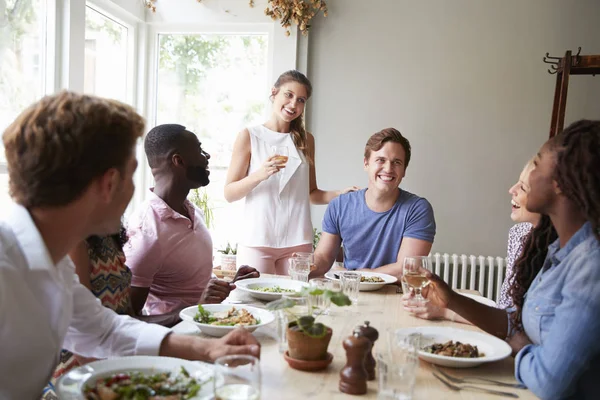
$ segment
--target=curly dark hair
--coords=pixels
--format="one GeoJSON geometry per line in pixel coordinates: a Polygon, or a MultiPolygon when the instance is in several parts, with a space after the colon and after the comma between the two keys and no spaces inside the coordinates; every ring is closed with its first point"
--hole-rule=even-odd
{"type": "MultiPolygon", "coordinates": [[[[88,251],[93,254],[101,254],[103,245],[102,242],[103,237],[94,235],[87,238],[86,241],[89,249],[88,251]]],[[[127,232],[124,226],[122,225],[119,233],[112,235],[111,236],[116,243],[118,247],[118,249],[122,251],[124,246],[127,242],[128,238],[127,232]]]]}
{"type": "MultiPolygon", "coordinates": [[[[549,141],[550,148],[556,153],[556,165],[554,171],[554,177],[563,194],[581,210],[586,220],[590,222],[596,238],[600,241],[600,121],[581,120],[572,124],[561,133],[549,141]]],[[[538,225],[528,236],[525,241],[522,253],[516,262],[511,276],[512,284],[509,292],[516,310],[511,316],[511,323],[515,329],[522,330],[522,310],[525,295],[535,277],[543,266],[549,246],[558,236],[548,216],[543,215],[538,225]]]]}
{"type": "Polygon", "coordinates": [[[550,144],[556,152],[556,166],[554,172],[554,178],[557,182],[562,192],[577,208],[581,210],[586,220],[591,222],[592,227],[597,239],[600,240],[600,120],[581,120],[572,124],[561,133],[551,140],[550,144]]]}
{"type": "Polygon", "coordinates": [[[512,282],[509,290],[509,294],[516,309],[511,315],[511,322],[513,327],[518,330],[522,330],[522,309],[524,302],[525,295],[534,279],[542,268],[546,257],[549,245],[557,239],[558,235],[552,224],[550,218],[546,215],[542,215],[540,221],[536,227],[526,236],[521,254],[515,263],[509,282],[512,282]]]}

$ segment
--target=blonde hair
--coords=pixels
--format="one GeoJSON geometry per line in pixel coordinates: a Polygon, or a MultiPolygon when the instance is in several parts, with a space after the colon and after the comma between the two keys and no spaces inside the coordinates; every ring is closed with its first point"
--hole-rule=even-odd
{"type": "MultiPolygon", "coordinates": [[[[304,112],[302,114],[290,122],[290,131],[295,147],[302,152],[309,164],[313,164],[313,158],[308,149],[308,135],[305,129],[304,112]]],[[[312,84],[306,76],[297,70],[289,70],[280,75],[274,84],[274,88],[278,91],[282,85],[291,82],[296,82],[305,86],[307,93],[307,98],[310,98],[312,94],[312,84]]]]}

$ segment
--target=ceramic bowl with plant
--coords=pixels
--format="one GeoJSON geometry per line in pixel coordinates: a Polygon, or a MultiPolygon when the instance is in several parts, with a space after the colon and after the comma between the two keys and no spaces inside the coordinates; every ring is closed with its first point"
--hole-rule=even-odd
{"type": "Polygon", "coordinates": [[[221,255],[221,269],[224,270],[235,271],[236,269],[237,244],[233,248],[228,241],[226,248],[218,251],[221,255]]]}

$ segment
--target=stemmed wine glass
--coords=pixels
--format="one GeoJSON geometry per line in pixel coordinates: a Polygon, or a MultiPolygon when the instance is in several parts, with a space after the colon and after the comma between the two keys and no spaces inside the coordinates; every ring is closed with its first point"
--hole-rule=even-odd
{"type": "Polygon", "coordinates": [[[425,256],[414,256],[412,257],[405,257],[403,264],[403,279],[406,283],[415,293],[415,306],[428,300],[423,297],[421,293],[423,288],[425,288],[430,282],[426,275],[428,268],[428,258],[425,256]]]}

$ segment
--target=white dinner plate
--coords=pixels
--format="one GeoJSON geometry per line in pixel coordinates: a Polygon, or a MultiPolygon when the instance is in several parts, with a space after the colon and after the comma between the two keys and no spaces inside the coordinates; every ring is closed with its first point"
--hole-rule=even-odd
{"type": "Polygon", "coordinates": [[[283,289],[290,289],[295,291],[299,291],[304,287],[309,285],[307,283],[295,280],[278,278],[252,278],[236,281],[235,284],[238,289],[248,293],[255,298],[266,301],[272,301],[281,298],[281,293],[262,292],[256,289],[278,286],[283,289]]]}
{"type": "Polygon", "coordinates": [[[496,302],[492,300],[482,296],[472,294],[462,293],[458,293],[463,296],[468,297],[478,302],[488,306],[496,308],[497,306],[496,302]]]}
{"type": "Polygon", "coordinates": [[[481,364],[498,361],[510,356],[511,352],[511,348],[505,341],[501,340],[494,336],[485,333],[447,327],[416,327],[397,329],[396,334],[402,336],[407,336],[411,334],[418,333],[422,334],[421,347],[418,357],[425,361],[442,366],[458,368],[465,368],[474,367],[481,364]],[[429,353],[421,349],[436,343],[444,343],[451,340],[456,341],[466,344],[477,346],[479,352],[484,354],[484,357],[472,358],[463,358],[444,356],[429,353]]]}
{"type": "MultiPolygon", "coordinates": [[[[362,275],[366,277],[371,277],[375,276],[379,277],[385,281],[383,282],[361,282],[359,286],[359,291],[375,291],[381,289],[384,285],[389,284],[395,283],[398,279],[395,277],[387,274],[358,270],[353,272],[358,272],[362,275]]],[[[340,273],[345,271],[331,270],[325,274],[325,277],[331,280],[337,280],[340,273]]]]}
{"type": "MultiPolygon", "coordinates": [[[[273,314],[270,311],[254,307],[244,305],[226,304],[206,304],[202,305],[205,310],[212,313],[225,311],[234,307],[237,309],[245,309],[257,319],[258,319],[260,323],[255,325],[246,325],[242,327],[247,330],[252,332],[258,328],[269,324],[273,322],[275,318],[273,314]]],[[[180,318],[185,321],[192,323],[199,327],[202,332],[208,335],[216,337],[221,337],[225,335],[236,328],[236,326],[223,326],[206,324],[195,321],[194,318],[198,310],[198,306],[191,306],[180,311],[180,318]]]]}
{"type": "Polygon", "coordinates": [[[208,400],[213,398],[213,385],[212,381],[213,373],[212,366],[203,362],[191,361],[176,358],[148,356],[132,356],[130,357],[114,358],[92,362],[69,371],[60,378],[55,386],[58,398],[62,400],[81,400],[85,399],[83,391],[87,385],[93,385],[97,379],[104,378],[117,373],[138,372],[153,374],[164,372],[170,372],[174,375],[178,374],[182,365],[191,375],[202,383],[202,387],[197,396],[193,397],[194,400],[208,400]]]}

